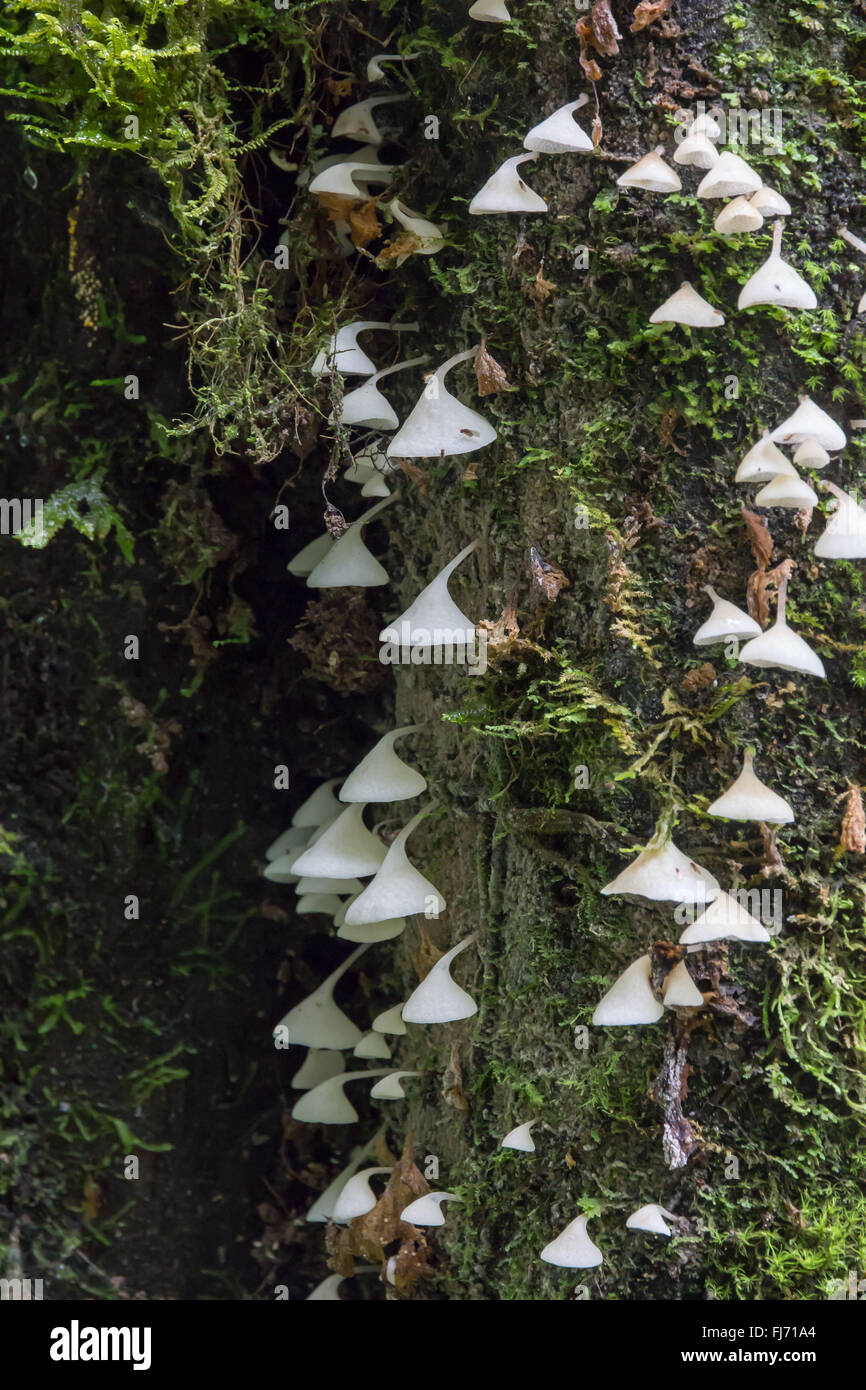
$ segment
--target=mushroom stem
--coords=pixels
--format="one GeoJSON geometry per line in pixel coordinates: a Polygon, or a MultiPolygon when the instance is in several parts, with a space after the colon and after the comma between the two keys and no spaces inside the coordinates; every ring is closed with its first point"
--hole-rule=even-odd
{"type": "Polygon", "coordinates": [[[786,602],[788,579],[787,574],[782,580],[778,587],[777,615],[776,621],[780,626],[786,622],[786,602]]]}
{"type": "Polygon", "coordinates": [[[838,235],[848,244],[853,248],[863,254],[866,254],[866,243],[848,230],[847,225],[838,229],[838,235]]]}
{"type": "Polygon", "coordinates": [[[781,255],[781,251],[783,228],[783,219],[777,218],[773,225],[772,254],[777,257],[781,255]]]}
{"type": "Polygon", "coordinates": [[[710,584],[703,586],[703,590],[711,599],[714,604],[719,601],[719,596],[715,589],[710,584]]]}

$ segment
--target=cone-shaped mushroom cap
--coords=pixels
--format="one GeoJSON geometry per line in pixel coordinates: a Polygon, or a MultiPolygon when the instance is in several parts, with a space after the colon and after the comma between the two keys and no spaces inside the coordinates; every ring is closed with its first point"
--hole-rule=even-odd
{"type": "Polygon", "coordinates": [[[445,910],[446,903],[434,886],[410,863],[406,851],[406,841],[423,817],[423,813],[418,813],[403,829],[389,847],[382,865],[375,876],[356,900],[346,908],[345,924],[350,927],[361,926],[370,922],[387,921],[397,917],[434,910],[438,914],[445,910]]]}
{"type": "Polygon", "coordinates": [[[298,577],[306,577],[327,554],[335,542],[330,533],[325,532],[302,548],[288,563],[286,568],[288,572],[298,577]]]}
{"type": "Polygon", "coordinates": [[[845,434],[832,418],[808,397],[800,397],[800,403],[794,413],[772,432],[771,438],[778,443],[791,444],[800,444],[808,440],[815,441],[828,450],[835,452],[844,448],[847,441],[845,434]]]}
{"type": "Polygon", "coordinates": [[[610,883],[600,890],[603,895],[634,895],[657,901],[680,903],[711,901],[721,890],[714,877],[681,852],[671,841],[645,849],[610,883]]]}
{"type": "Polygon", "coordinates": [[[775,218],[789,216],[792,210],[787,200],[774,190],[763,184],[760,189],[749,198],[750,204],[765,218],[771,217],[775,218]]]}
{"type": "Polygon", "coordinates": [[[746,942],[768,942],[770,937],[763,925],[753,916],[728,892],[723,892],[694,922],[685,929],[680,938],[680,945],[691,945],[723,939],[735,939],[746,942]]]}
{"type": "Polygon", "coordinates": [[[503,23],[510,21],[511,16],[503,0],[475,0],[474,4],[470,7],[468,13],[470,17],[480,22],[503,23]]]}
{"type": "Polygon", "coordinates": [[[388,505],[396,499],[389,496],[370,508],[350,526],[335,542],[333,546],[307,577],[307,587],[316,589],[338,587],[372,587],[389,583],[388,573],[367,548],[364,538],[364,527],[369,523],[388,505]]]}
{"type": "Polygon", "coordinates": [[[650,152],[627,169],[617,180],[617,186],[624,188],[638,188],[653,192],[670,193],[680,190],[682,186],[681,180],[675,170],[671,169],[658,152],[650,152]]]}
{"type": "Polygon", "coordinates": [[[720,155],[719,160],[707,173],[698,186],[697,196],[705,199],[732,198],[757,192],[762,186],[761,179],[742,157],[732,152],[726,151],[720,155]]]}
{"type": "Polygon", "coordinates": [[[745,639],[760,635],[761,631],[760,625],[746,613],[730,602],[721,598],[711,586],[704,586],[704,591],[708,593],[714,605],[710,616],[695,633],[692,643],[697,646],[707,646],[733,639],[745,639]]]}
{"type": "Polygon", "coordinates": [[[773,442],[769,434],[765,434],[746,454],[739,465],[735,475],[735,481],[741,482],[750,481],[768,481],[780,474],[786,474],[790,476],[797,476],[795,468],[773,442]]]}
{"type": "Polygon", "coordinates": [[[424,777],[400,758],[393,749],[396,740],[418,730],[418,725],[402,727],[385,734],[349,775],[340,792],[340,801],[349,803],[361,801],[382,803],[393,802],[417,796],[426,790],[427,783],[424,777]]]}
{"type": "Polygon", "coordinates": [[[394,166],[341,158],[338,162],[330,163],[310,181],[309,192],[316,194],[331,194],[351,199],[358,200],[364,196],[360,185],[389,183],[394,166]]]}
{"type": "Polygon", "coordinates": [[[376,365],[358,345],[357,338],[360,333],[370,330],[418,332],[418,325],[414,323],[400,324],[384,321],[357,321],[339,328],[332,336],[326,349],[318,353],[311,368],[312,375],[318,378],[336,372],[342,375],[367,375],[375,373],[376,365]]]}
{"type": "Polygon", "coordinates": [[[416,1199],[401,1211],[400,1220],[419,1226],[440,1226],[444,1224],[444,1215],[441,1209],[442,1205],[445,1201],[463,1201],[460,1197],[453,1193],[436,1191],[428,1193],[421,1197],[416,1199]]]}
{"type": "Polygon", "coordinates": [[[405,1035],[408,1030],[402,1018],[403,1003],[399,1003],[382,1012],[373,1020],[372,1025],[373,1030],[384,1034],[405,1035]]]}
{"type": "Polygon", "coordinates": [[[473,1016],[477,1011],[477,1003],[450,976],[450,966],[455,957],[476,941],[473,933],[442,956],[416,988],[403,1008],[402,1017],[406,1023],[430,1024],[456,1021],[473,1016]]]}
{"type": "Polygon", "coordinates": [[[723,325],[725,321],[725,315],[707,302],[694,288],[689,282],[683,282],[680,288],[651,315],[649,320],[650,324],[676,323],[699,328],[711,328],[723,325]]]}
{"type": "Polygon", "coordinates": [[[694,133],[690,132],[676,148],[673,158],[676,164],[694,167],[704,170],[709,170],[717,163],[720,157],[718,152],[708,136],[700,132],[694,133]]]}
{"type": "Polygon", "coordinates": [[[371,1098],[379,1100],[396,1100],[405,1098],[405,1092],[401,1083],[403,1078],[419,1076],[421,1072],[409,1070],[391,1072],[373,1086],[370,1092],[371,1098]]]}
{"type": "Polygon", "coordinates": [[[722,138],[722,127],[710,113],[704,113],[696,117],[686,130],[687,137],[698,133],[702,134],[712,141],[717,142],[722,138]]]}
{"type": "Polygon", "coordinates": [[[787,581],[783,581],[779,589],[776,621],[769,629],[747,643],[740,651],[739,659],[746,664],[795,671],[822,677],[826,675],[823,663],[803,639],[798,636],[788,625],[785,618],[787,581]]]}
{"type": "Polygon", "coordinates": [[[588,1217],[580,1216],[567,1226],[557,1238],[546,1246],[541,1253],[542,1260],[553,1265],[566,1268],[590,1268],[600,1265],[603,1261],[603,1255],[588,1236],[586,1228],[588,1217]]]}
{"type": "Polygon", "coordinates": [[[374,874],[384,861],[386,852],[383,844],[365,825],[363,820],[364,802],[348,805],[316,842],[295,860],[293,867],[295,873],[335,877],[364,876],[374,874]]]}
{"type": "Polygon", "coordinates": [[[533,1119],[512,1129],[500,1142],[500,1147],[517,1150],[523,1152],[536,1152],[536,1147],[531,1135],[532,1128],[538,1121],[533,1119]]]}
{"type": "Polygon", "coordinates": [[[435,576],[411,605],[379,634],[380,641],[396,643],[423,648],[443,646],[470,646],[474,640],[475,624],[457,606],[450,597],[447,585],[450,575],[478,545],[477,541],[467,546],[435,576]]]}
{"type": "MultiPolygon", "coordinates": [[[[780,256],[782,222],[777,220],[774,231],[773,249],[767,259],[749,279],[743,287],[738,298],[738,309],[763,305],[769,305],[808,310],[817,307],[817,299],[812,289],[799,273],[780,256]]],[[[773,438],[778,439],[778,434],[774,433],[773,438]]]]}
{"type": "Polygon", "coordinates": [[[482,415],[463,404],[445,388],[444,379],[448,371],[457,364],[475,358],[477,349],[453,355],[428,378],[426,386],[413,410],[387,447],[388,457],[409,458],[451,456],[475,451],[493,442],[497,436],[496,431],[482,415]]]}
{"type": "Polygon", "coordinates": [[[366,947],[362,945],[354,951],[305,999],[286,1014],[274,1030],[275,1037],[282,1028],[288,1030],[288,1043],[319,1049],[342,1050],[354,1047],[362,1036],[361,1032],[342,1011],[334,1001],[333,992],[338,981],[363,953],[366,947]]]}
{"type": "Polygon", "coordinates": [[[547,212],[547,203],[526,185],[518,172],[518,166],[537,157],[534,153],[527,153],[507,159],[488,180],[470,202],[468,210],[470,214],[520,213],[547,212]]]}
{"type": "Polygon", "coordinates": [[[346,1166],[318,1197],[305,1216],[305,1222],[322,1223],[333,1219],[334,1207],[340,1193],[350,1178],[368,1156],[372,1156],[376,1145],[384,1131],[380,1131],[370,1142],[353,1150],[349,1162],[346,1166]]]}
{"type": "Polygon", "coordinates": [[[400,917],[355,925],[346,925],[346,913],[361,894],[357,893],[346,901],[334,920],[339,939],[370,944],[395,939],[402,935],[406,927],[406,917],[400,917]]]}
{"type": "Polygon", "coordinates": [[[798,475],[785,473],[777,475],[756,494],[755,501],[757,505],[765,507],[779,507],[795,509],[814,507],[818,502],[817,493],[798,475]]]}
{"type": "Polygon", "coordinates": [[[636,1210],[629,1216],[626,1222],[626,1227],[630,1229],[638,1229],[669,1237],[673,1234],[663,1218],[675,1219],[675,1215],[657,1204],[648,1204],[636,1210]]]}
{"type": "Polygon", "coordinates": [[[594,148],[592,141],[573,118],[573,112],[586,104],[586,96],[560,108],[530,130],[523,141],[525,149],[535,152],[554,154],[568,152],[592,152],[594,148]]]}
{"type": "Polygon", "coordinates": [[[695,984],[683,960],[681,960],[667,976],[662,987],[664,1007],[669,1008],[692,1007],[702,1007],[704,1002],[703,996],[695,984]]]}
{"type": "MultiPolygon", "coordinates": [[[[299,852],[299,848],[295,847],[290,852],[280,855],[276,858],[269,861],[263,871],[263,877],[272,882],[284,884],[298,883],[298,877],[293,871],[293,863],[299,852]]],[[[304,838],[301,843],[306,843],[309,837],[307,831],[300,831],[304,838]]]]}
{"type": "Polygon", "coordinates": [[[345,1095],[344,1088],[346,1083],[353,1080],[375,1078],[387,1074],[381,1070],[350,1071],[330,1079],[307,1092],[297,1101],[292,1111],[292,1118],[306,1123],[337,1124],[353,1123],[359,1118],[357,1111],[345,1095]]]}
{"type": "Polygon", "coordinates": [[[830,461],[830,454],[815,438],[808,438],[799,445],[794,453],[793,460],[795,464],[815,469],[823,469],[830,461]]]}
{"type": "Polygon", "coordinates": [[[838,501],[836,509],[829,518],[824,532],[815,544],[814,555],[819,558],[838,559],[866,559],[866,511],[847,493],[832,483],[826,482],[822,485],[834,494],[838,501]]]}
{"type": "Polygon", "coordinates": [[[626,1026],[655,1023],[663,1016],[664,1008],[656,999],[651,986],[651,957],[646,955],[640,957],[627,968],[601,1000],[593,1013],[592,1021],[595,1026],[626,1026]]]}
{"type": "Polygon", "coordinates": [[[383,1035],[375,1031],[368,1031],[362,1037],[353,1050],[353,1057],[366,1060],[370,1059],[389,1060],[391,1056],[391,1050],[383,1035]]]}
{"type": "Polygon", "coordinates": [[[301,1090],[309,1089],[345,1071],[345,1060],[340,1051],[328,1049],[317,1049],[309,1048],[304,1061],[292,1078],[290,1087],[301,1090]]]}
{"type": "Polygon", "coordinates": [[[305,894],[296,901],[295,910],[295,915],[314,915],[318,914],[335,917],[343,905],[342,901],[338,896],[330,894],[305,894]]]}
{"type": "Polygon", "coordinates": [[[717,215],[714,222],[715,230],[723,235],[731,235],[756,231],[763,225],[763,215],[744,197],[740,196],[724,206],[717,215]]]}
{"type": "Polygon", "coordinates": [[[420,55],[416,53],[398,54],[378,53],[369,59],[366,70],[366,77],[368,82],[373,83],[384,79],[387,74],[382,66],[383,63],[406,63],[416,60],[420,55]]]}
{"type": "Polygon", "coordinates": [[[388,1167],[370,1167],[357,1172],[348,1179],[338,1196],[334,1205],[333,1219],[336,1224],[346,1223],[373,1210],[378,1200],[370,1184],[370,1178],[379,1175],[391,1174],[392,1169],[388,1167]]]}
{"type": "Polygon", "coordinates": [[[346,108],[338,115],[330,132],[331,138],[343,137],[362,143],[378,146],[382,144],[384,138],[376,124],[372,114],[373,109],[379,105],[406,100],[405,94],[389,94],[365,99],[346,108]]]}
{"type": "Polygon", "coordinates": [[[310,828],[303,826],[291,825],[278,836],[265,851],[265,859],[272,862],[284,857],[289,857],[290,850],[292,860],[296,857],[301,847],[307,843],[310,837],[310,828]]]}
{"type": "Polygon", "coordinates": [[[338,896],[356,894],[363,890],[363,884],[355,877],[340,878],[305,876],[300,879],[296,887],[296,893],[300,896],[307,894],[334,894],[338,896]]]}
{"type": "Polygon", "coordinates": [[[337,413],[332,413],[328,423],[340,423],[346,426],[362,426],[379,430],[393,430],[399,426],[399,418],[386,398],[378,389],[378,382],[393,373],[411,368],[425,361],[425,357],[416,357],[393,365],[377,372],[361,385],[345,395],[337,413]]]}
{"type": "Polygon", "coordinates": [[[334,794],[334,788],[340,785],[342,778],[338,777],[327,780],[315,789],[296,810],[292,818],[292,827],[309,827],[314,829],[325,825],[337,817],[343,808],[334,794]]]}
{"type": "Polygon", "coordinates": [[[752,821],[779,824],[792,823],[795,818],[793,810],[786,800],[774,792],[759,779],[753,770],[753,754],[748,749],[744,755],[744,765],[741,772],[725,793],[709,807],[708,814],[716,817],[739,821],[752,821]]]}
{"type": "MultiPolygon", "coordinates": [[[[438,225],[414,212],[398,199],[393,199],[387,206],[400,226],[418,240],[419,244],[412,247],[412,254],[433,255],[446,243],[441,230],[438,225]]],[[[399,267],[408,256],[408,254],[396,257],[395,264],[399,267]]]]}

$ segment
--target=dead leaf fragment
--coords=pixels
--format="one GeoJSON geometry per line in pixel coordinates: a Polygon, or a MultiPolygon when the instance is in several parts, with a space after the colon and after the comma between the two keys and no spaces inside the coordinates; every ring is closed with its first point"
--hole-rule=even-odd
{"type": "Polygon", "coordinates": [[[705,662],[699,667],[688,672],[681,682],[681,688],[690,693],[711,685],[717,676],[715,669],[711,663],[705,662]]]}
{"type": "Polygon", "coordinates": [[[457,1044],[452,1042],[448,1066],[443,1074],[442,1085],[442,1094],[446,1103],[462,1113],[468,1113],[470,1106],[463,1087],[462,1076],[462,1070],[459,1059],[457,1044]]]}
{"type": "Polygon", "coordinates": [[[763,568],[769,563],[773,549],[773,541],[769,532],[766,518],[743,507],[742,514],[746,526],[749,542],[755,562],[759,566],[763,568]]]}
{"type": "Polygon", "coordinates": [[[404,459],[396,459],[398,466],[403,473],[418,489],[424,499],[428,497],[429,478],[425,471],[404,459]]]}
{"type": "Polygon", "coordinates": [[[866,853],[866,820],[860,786],[850,783],[841,829],[840,846],[843,850],[861,855],[866,853]]]}
{"type": "Polygon", "coordinates": [[[323,519],[326,529],[333,538],[337,539],[348,530],[348,525],[342,512],[332,504],[328,503],[325,508],[323,519]]]}
{"type": "Polygon", "coordinates": [[[480,346],[474,360],[474,367],[478,384],[478,393],[481,398],[492,394],[505,392],[517,389],[509,383],[505,372],[488,351],[486,345],[486,339],[482,337],[480,346]]]}
{"type": "Polygon", "coordinates": [[[588,79],[594,83],[601,80],[602,73],[597,63],[590,55],[589,49],[593,49],[602,56],[614,56],[619,52],[618,41],[621,37],[609,5],[608,0],[597,0],[590,15],[584,16],[578,21],[575,31],[580,43],[580,65],[588,79]]]}
{"type": "Polygon", "coordinates": [[[381,227],[376,214],[378,196],[370,199],[363,203],[358,207],[353,207],[348,214],[348,219],[352,241],[357,248],[364,248],[379,237],[381,233],[381,227]]]}
{"type": "Polygon", "coordinates": [[[545,560],[534,547],[530,547],[530,559],[532,573],[545,595],[550,601],[554,601],[564,587],[568,586],[569,580],[559,566],[554,562],[545,560]]]}
{"type": "Polygon", "coordinates": [[[629,31],[636,33],[641,31],[660,18],[669,11],[671,0],[641,0],[634,12],[634,20],[629,31]]]}

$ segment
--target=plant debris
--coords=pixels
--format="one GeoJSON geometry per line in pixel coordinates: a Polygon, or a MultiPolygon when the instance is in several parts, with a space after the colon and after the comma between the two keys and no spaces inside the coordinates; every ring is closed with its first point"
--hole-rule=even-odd
{"type": "Polygon", "coordinates": [[[486,345],[486,338],[482,337],[480,346],[474,360],[474,365],[478,386],[478,396],[483,397],[493,394],[506,392],[518,389],[511,385],[503,368],[499,365],[488,351],[486,345]]]}
{"type": "Polygon", "coordinates": [[[534,547],[530,547],[530,560],[532,573],[547,598],[551,601],[555,600],[563,588],[569,586],[569,580],[559,566],[554,562],[545,560],[534,547]]]}

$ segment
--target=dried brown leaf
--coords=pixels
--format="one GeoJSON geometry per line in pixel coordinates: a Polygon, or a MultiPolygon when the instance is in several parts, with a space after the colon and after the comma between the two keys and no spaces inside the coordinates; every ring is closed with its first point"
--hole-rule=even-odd
{"type": "Polygon", "coordinates": [[[711,663],[705,662],[699,667],[688,672],[680,683],[682,688],[690,693],[709,686],[716,679],[717,673],[711,663]]]}
{"type": "Polygon", "coordinates": [[[614,56],[619,53],[618,40],[622,37],[619,31],[608,0],[597,0],[588,19],[591,36],[588,40],[601,56],[614,56]]]}
{"type": "Polygon", "coordinates": [[[341,195],[328,193],[316,194],[318,201],[319,207],[327,212],[331,222],[343,222],[348,223],[351,211],[356,207],[360,199],[352,199],[341,195]]]}
{"type": "Polygon", "coordinates": [[[866,854],[866,820],[860,787],[854,784],[850,784],[841,828],[840,847],[846,851],[859,854],[866,854]]]}
{"type": "Polygon", "coordinates": [[[569,580],[559,566],[554,562],[544,559],[535,548],[530,547],[530,560],[532,573],[545,595],[550,601],[554,601],[564,587],[568,586],[569,580]]]}
{"type": "Polygon", "coordinates": [[[397,459],[396,461],[400,469],[418,489],[425,500],[427,499],[429,486],[429,478],[425,471],[404,459],[397,459]]]}
{"type": "Polygon", "coordinates": [[[591,133],[591,139],[594,147],[598,147],[602,141],[603,135],[603,126],[600,118],[597,113],[593,119],[593,123],[591,133]]]}
{"type": "Polygon", "coordinates": [[[634,12],[634,20],[631,26],[631,33],[638,33],[660,18],[669,11],[671,0],[641,0],[634,12]]]}
{"type": "Polygon", "coordinates": [[[441,958],[444,953],[437,948],[430,938],[422,924],[419,928],[420,941],[417,948],[413,954],[413,961],[420,980],[424,979],[437,960],[441,958]]]}
{"type": "Polygon", "coordinates": [[[765,568],[771,557],[773,549],[773,541],[769,532],[766,518],[743,507],[742,514],[746,526],[749,543],[756,563],[760,568],[765,568]]]}
{"type": "Polygon", "coordinates": [[[462,1070],[459,1059],[457,1044],[452,1042],[448,1066],[443,1074],[442,1085],[442,1093],[445,1103],[463,1113],[469,1113],[470,1106],[463,1087],[462,1076],[462,1070]]]}
{"type": "Polygon", "coordinates": [[[777,874],[787,874],[786,868],[775,839],[775,829],[763,823],[759,823],[762,839],[764,857],[762,871],[765,877],[777,874]]]}
{"type": "Polygon", "coordinates": [[[326,83],[327,88],[330,94],[337,100],[341,100],[351,95],[356,79],[353,74],[341,79],[333,78],[329,78],[326,83]]]}
{"type": "Polygon", "coordinates": [[[342,512],[332,504],[328,503],[325,508],[323,519],[326,529],[333,538],[337,539],[348,530],[348,525],[342,512]]]}
{"type": "Polygon", "coordinates": [[[474,367],[478,384],[478,395],[482,397],[492,394],[505,392],[517,389],[509,383],[505,372],[488,351],[486,345],[486,339],[482,337],[480,346],[474,360],[474,367]]]}
{"type": "Polygon", "coordinates": [[[387,242],[376,258],[376,264],[383,268],[393,261],[404,259],[423,247],[424,241],[419,237],[409,232],[405,232],[392,241],[387,242]]]}
{"type": "Polygon", "coordinates": [[[355,247],[364,248],[379,237],[381,233],[381,227],[376,214],[376,208],[379,197],[373,197],[357,207],[350,209],[348,216],[351,237],[355,247]]]}

